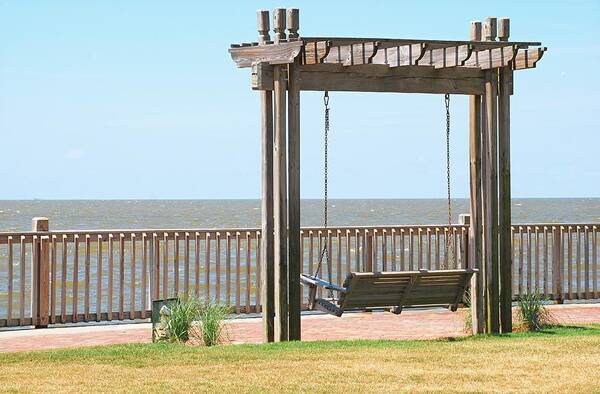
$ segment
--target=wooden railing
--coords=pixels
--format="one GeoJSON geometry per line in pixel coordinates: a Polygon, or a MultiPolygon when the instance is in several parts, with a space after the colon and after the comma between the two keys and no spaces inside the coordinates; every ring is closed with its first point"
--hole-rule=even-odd
{"type": "MultiPolygon", "coordinates": [[[[148,318],[151,299],[171,297],[194,297],[229,304],[236,313],[259,312],[260,298],[260,231],[256,229],[156,229],[148,230],[42,231],[0,233],[0,326],[41,326],[58,323],[148,318]]],[[[468,225],[432,226],[400,226],[304,228],[301,233],[305,273],[315,273],[324,243],[328,245],[330,264],[323,264],[320,275],[328,279],[330,266],[332,280],[340,285],[350,271],[412,270],[420,268],[435,269],[468,267],[468,225]]],[[[535,291],[555,300],[598,298],[598,276],[600,224],[523,224],[513,226],[514,296],[535,291]]]]}

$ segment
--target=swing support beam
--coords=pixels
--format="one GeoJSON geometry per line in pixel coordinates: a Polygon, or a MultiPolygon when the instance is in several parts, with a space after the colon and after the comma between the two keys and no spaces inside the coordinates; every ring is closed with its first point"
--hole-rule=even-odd
{"type": "Polygon", "coordinates": [[[471,279],[471,298],[474,333],[510,332],[512,328],[511,316],[512,292],[510,157],[510,97],[513,93],[513,73],[518,70],[534,68],[547,49],[538,42],[509,42],[509,18],[487,18],[486,23],[472,22],[470,41],[367,38],[299,37],[299,9],[276,8],[273,12],[273,39],[270,35],[269,11],[258,10],[258,42],[232,44],[229,52],[237,66],[251,68],[251,88],[260,91],[262,120],[262,187],[261,296],[265,342],[301,339],[300,311],[302,303],[299,277],[302,265],[300,238],[300,91],[336,91],[459,94],[469,96],[470,198],[469,267],[480,272],[471,279]]]}

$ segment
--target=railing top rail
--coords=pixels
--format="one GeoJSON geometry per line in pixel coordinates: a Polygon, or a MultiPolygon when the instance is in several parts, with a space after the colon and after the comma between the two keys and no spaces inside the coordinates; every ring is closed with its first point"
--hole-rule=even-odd
{"type": "MultiPolygon", "coordinates": [[[[133,235],[140,238],[144,236],[151,237],[155,234],[161,237],[167,235],[169,239],[173,238],[174,234],[178,233],[181,238],[188,234],[194,238],[197,234],[204,236],[211,236],[215,235],[226,236],[249,236],[254,239],[260,235],[260,228],[213,228],[209,229],[189,228],[180,229],[176,228],[157,228],[155,229],[121,229],[73,230],[53,230],[45,232],[29,231],[16,231],[0,232],[0,244],[5,244],[10,237],[15,242],[20,242],[22,238],[29,243],[34,236],[47,236],[72,239],[76,236],[81,237],[108,237],[118,238],[122,235],[129,239],[133,235]]],[[[301,227],[302,236],[327,231],[333,233],[346,232],[357,233],[374,232],[372,233],[386,232],[435,231],[443,231],[447,229],[467,229],[470,225],[456,224],[449,225],[445,224],[407,225],[397,225],[357,226],[331,226],[326,229],[319,226],[301,227]]],[[[600,222],[596,223],[512,223],[512,229],[517,230],[521,228],[585,228],[600,229],[600,222]]]]}

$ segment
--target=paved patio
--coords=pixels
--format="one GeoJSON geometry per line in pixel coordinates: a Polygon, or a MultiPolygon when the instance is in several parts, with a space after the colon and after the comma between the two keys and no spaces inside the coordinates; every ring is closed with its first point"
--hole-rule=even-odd
{"type": "MultiPolygon", "coordinates": [[[[444,309],[432,310],[406,310],[399,316],[384,312],[362,313],[348,313],[340,318],[327,315],[309,314],[302,317],[302,340],[369,339],[431,339],[464,336],[464,312],[453,313],[444,309]]],[[[22,329],[0,332],[0,352],[11,352],[128,343],[142,343],[151,341],[151,325],[147,323],[133,323],[59,327],[44,329],[22,329]]],[[[557,321],[564,324],[579,324],[600,323],[600,304],[571,304],[567,305],[552,305],[550,308],[557,321]]],[[[229,321],[228,330],[230,343],[261,343],[262,319],[255,317],[245,317],[229,321]]]]}

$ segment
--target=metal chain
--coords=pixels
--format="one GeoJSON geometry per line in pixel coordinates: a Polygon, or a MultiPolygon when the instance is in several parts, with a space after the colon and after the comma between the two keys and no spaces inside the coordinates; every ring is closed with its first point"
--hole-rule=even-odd
{"type": "MultiPolygon", "coordinates": [[[[326,260],[328,265],[328,281],[332,284],[332,271],[330,263],[328,247],[328,137],[330,125],[330,119],[329,114],[330,110],[329,103],[329,92],[325,90],[324,97],[325,116],[324,123],[324,224],[323,226],[326,232],[326,236],[317,268],[315,274],[317,277],[322,267],[323,261],[326,260]]],[[[329,288],[329,296],[333,299],[333,291],[329,288]]]]}
{"type": "Polygon", "coordinates": [[[450,121],[450,95],[445,93],[446,124],[446,154],[447,186],[448,220],[449,232],[446,238],[446,252],[448,255],[448,262],[452,265],[455,255],[453,235],[451,227],[452,225],[452,216],[451,193],[451,173],[450,150],[450,134],[451,130],[450,121]]]}

